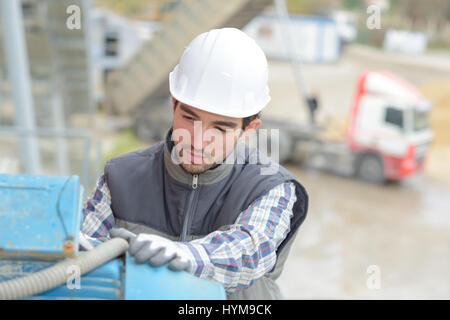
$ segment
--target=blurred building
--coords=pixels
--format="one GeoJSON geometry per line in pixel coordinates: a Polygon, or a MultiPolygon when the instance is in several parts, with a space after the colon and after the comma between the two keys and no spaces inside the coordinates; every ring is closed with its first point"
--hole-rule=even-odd
{"type": "Polygon", "coordinates": [[[357,34],[357,17],[354,13],[347,11],[339,10],[331,12],[330,16],[335,22],[337,26],[338,33],[343,43],[350,43],[356,40],[357,34]]]}
{"type": "Polygon", "coordinates": [[[300,61],[310,63],[323,63],[335,61],[339,59],[341,52],[341,37],[339,32],[337,23],[332,19],[327,17],[317,16],[290,15],[289,22],[281,21],[277,15],[273,14],[261,14],[253,19],[243,30],[257,42],[265,52],[268,58],[286,60],[291,58],[285,44],[285,35],[283,32],[290,32],[292,43],[296,58],[300,61]]]}
{"type": "Polygon", "coordinates": [[[383,47],[386,51],[392,52],[396,52],[410,54],[420,54],[425,52],[427,48],[427,44],[428,40],[426,34],[422,32],[413,32],[405,30],[389,29],[386,33],[384,38],[383,47]]]}
{"type": "MultiPolygon", "coordinates": [[[[94,106],[92,96],[92,63],[90,55],[89,22],[84,15],[90,10],[89,1],[83,0],[66,1],[62,0],[50,0],[46,1],[30,0],[21,0],[26,45],[30,70],[31,82],[36,114],[36,122],[38,126],[50,127],[54,125],[52,117],[52,102],[60,100],[68,124],[72,115],[86,114],[94,112],[94,106]],[[69,5],[77,6],[82,13],[79,28],[69,29],[67,25],[68,14],[67,9],[69,5]]],[[[2,78],[0,78],[0,95],[5,109],[11,109],[12,105],[11,96],[11,88],[4,53],[4,39],[0,34],[0,66],[2,78]]],[[[10,119],[5,121],[11,123],[10,119]]]]}
{"type": "Polygon", "coordinates": [[[95,102],[101,102],[104,98],[104,89],[103,85],[109,71],[124,67],[135,54],[140,50],[143,43],[150,40],[155,32],[159,30],[159,23],[154,21],[146,21],[132,20],[117,14],[107,9],[99,7],[95,7],[90,10],[89,15],[91,30],[91,53],[93,61],[93,66],[95,89],[95,102]]]}

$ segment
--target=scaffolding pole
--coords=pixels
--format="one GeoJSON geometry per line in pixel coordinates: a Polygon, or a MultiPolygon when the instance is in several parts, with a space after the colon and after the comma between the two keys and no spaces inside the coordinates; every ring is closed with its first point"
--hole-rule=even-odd
{"type": "Polygon", "coordinates": [[[292,33],[289,14],[286,5],[285,0],[274,0],[275,7],[277,12],[284,44],[285,44],[291,65],[291,67],[295,81],[301,97],[304,100],[305,104],[308,108],[308,112],[310,116],[310,124],[313,128],[316,124],[315,123],[314,112],[317,107],[314,104],[318,103],[311,94],[307,84],[303,77],[302,72],[300,58],[296,51],[295,40],[292,33]]]}
{"type": "MultiPolygon", "coordinates": [[[[20,0],[0,0],[0,11],[2,23],[3,39],[3,44],[8,73],[12,90],[12,95],[15,107],[15,123],[17,127],[26,130],[34,131],[36,126],[35,121],[34,103],[31,89],[30,74],[25,37],[21,4],[20,0]]],[[[36,135],[19,136],[19,149],[21,161],[27,174],[37,174],[41,173],[41,165],[38,141],[36,135]]]]}

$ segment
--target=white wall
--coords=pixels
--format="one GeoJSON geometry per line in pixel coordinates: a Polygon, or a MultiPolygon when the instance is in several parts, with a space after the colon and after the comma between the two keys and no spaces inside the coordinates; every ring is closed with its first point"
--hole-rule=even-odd
{"type": "MultiPolygon", "coordinates": [[[[336,24],[332,19],[324,17],[307,16],[291,15],[289,25],[291,35],[294,40],[293,47],[295,51],[295,55],[301,62],[316,63],[320,63],[333,62],[339,59],[341,51],[341,43],[336,24]]],[[[266,54],[269,59],[279,59],[284,60],[289,59],[287,48],[284,41],[283,32],[284,28],[277,15],[269,14],[261,14],[252,20],[243,30],[259,44],[266,54]]]]}

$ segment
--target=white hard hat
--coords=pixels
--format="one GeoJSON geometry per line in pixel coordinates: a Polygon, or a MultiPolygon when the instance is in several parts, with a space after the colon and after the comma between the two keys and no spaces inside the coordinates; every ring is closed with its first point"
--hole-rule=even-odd
{"type": "Polygon", "coordinates": [[[194,38],[185,50],[178,64],[170,74],[169,81],[171,95],[180,102],[205,111],[231,117],[242,118],[257,114],[267,105],[270,100],[268,84],[268,69],[267,60],[264,53],[254,40],[238,29],[234,28],[222,28],[203,33],[194,38]]]}

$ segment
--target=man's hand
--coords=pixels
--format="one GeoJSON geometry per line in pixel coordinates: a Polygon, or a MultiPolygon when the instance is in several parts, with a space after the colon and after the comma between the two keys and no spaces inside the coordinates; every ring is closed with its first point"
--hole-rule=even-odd
{"type": "Polygon", "coordinates": [[[143,263],[148,261],[152,266],[157,267],[167,263],[169,263],[169,268],[176,271],[183,270],[190,270],[192,264],[186,252],[175,242],[156,235],[142,233],[137,236],[124,228],[113,228],[110,232],[111,237],[120,237],[128,241],[130,245],[129,250],[130,255],[134,256],[138,263],[143,263]]]}
{"type": "Polygon", "coordinates": [[[88,236],[80,231],[79,234],[78,238],[79,248],[82,251],[88,251],[92,250],[95,246],[100,244],[103,242],[98,239],[88,236]]]}

